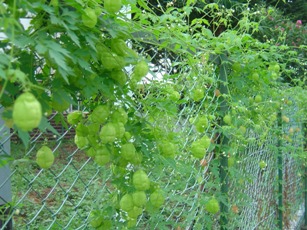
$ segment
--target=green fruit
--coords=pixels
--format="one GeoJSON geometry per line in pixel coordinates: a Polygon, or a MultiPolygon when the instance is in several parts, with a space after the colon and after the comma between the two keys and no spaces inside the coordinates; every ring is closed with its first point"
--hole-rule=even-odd
{"type": "Polygon", "coordinates": [[[273,72],[272,71],[271,76],[273,80],[277,80],[278,76],[279,75],[275,72],[273,72]]]}
{"type": "Polygon", "coordinates": [[[104,219],[102,215],[99,215],[94,212],[96,211],[92,211],[90,214],[89,219],[90,224],[93,228],[97,228],[102,225],[104,219]]]}
{"type": "Polygon", "coordinates": [[[76,133],[78,136],[82,136],[84,137],[88,135],[89,133],[88,127],[81,123],[79,123],[76,128],[76,133]]]}
{"type": "Polygon", "coordinates": [[[40,168],[47,169],[51,167],[54,161],[54,155],[52,151],[49,147],[45,146],[43,146],[37,151],[36,158],[36,162],[39,166],[40,168]]]}
{"type": "Polygon", "coordinates": [[[142,208],[135,206],[132,208],[133,209],[127,212],[129,217],[132,218],[137,218],[141,213],[142,215],[143,210],[142,208]]]}
{"type": "Polygon", "coordinates": [[[38,127],[41,121],[42,117],[42,110],[40,102],[35,98],[33,94],[27,92],[22,94],[16,99],[16,100],[13,107],[12,117],[15,125],[20,129],[24,131],[30,131],[33,129],[38,127]]]}
{"type": "Polygon", "coordinates": [[[126,124],[128,120],[128,116],[126,112],[123,108],[119,108],[115,109],[111,115],[111,118],[112,122],[116,122],[115,123],[119,122],[125,124],[126,124]]]}
{"type": "Polygon", "coordinates": [[[124,66],[125,68],[125,62],[123,58],[119,56],[114,53],[110,52],[104,52],[100,54],[100,59],[102,64],[107,70],[112,71],[117,70],[121,70],[124,66]]]}
{"type": "Polygon", "coordinates": [[[141,163],[143,158],[143,157],[142,153],[138,152],[136,152],[135,156],[130,162],[133,164],[137,165],[141,163]]]}
{"type": "Polygon", "coordinates": [[[201,101],[204,97],[204,90],[200,88],[197,88],[193,90],[192,93],[192,99],[197,102],[201,101]]]}
{"type": "Polygon", "coordinates": [[[120,203],[120,208],[124,211],[128,212],[131,211],[134,207],[133,199],[131,194],[126,194],[121,198],[120,203]]]}
{"type": "Polygon", "coordinates": [[[256,95],[254,100],[255,100],[256,103],[260,103],[262,100],[262,99],[261,95],[256,95]]]}
{"type": "Polygon", "coordinates": [[[106,147],[108,146],[102,145],[101,145],[97,147],[96,150],[96,155],[110,155],[110,150],[106,147]]]}
{"type": "Polygon", "coordinates": [[[172,91],[168,92],[168,97],[173,101],[178,101],[179,100],[181,96],[180,93],[174,90],[170,90],[172,91]]]}
{"type": "Polygon", "coordinates": [[[232,70],[235,72],[240,72],[241,70],[241,64],[237,62],[232,65],[232,70]]]}
{"type": "Polygon", "coordinates": [[[280,71],[280,67],[279,64],[275,64],[273,67],[273,69],[275,72],[279,72],[280,71]]]}
{"type": "Polygon", "coordinates": [[[191,147],[191,152],[194,157],[199,158],[203,158],[205,154],[206,150],[206,149],[201,146],[202,145],[196,142],[194,142],[191,147]]]}
{"type": "Polygon", "coordinates": [[[120,86],[124,86],[127,82],[127,77],[126,73],[125,73],[121,70],[113,70],[110,75],[111,78],[117,82],[120,86]]]}
{"type": "Polygon", "coordinates": [[[138,207],[142,207],[147,203],[147,199],[146,195],[144,191],[137,191],[133,193],[132,196],[134,205],[138,207]]]}
{"type": "Polygon", "coordinates": [[[121,149],[120,152],[121,150],[121,155],[124,159],[128,161],[132,161],[135,157],[136,153],[136,150],[133,144],[131,143],[127,143],[123,145],[122,145],[121,149]]]}
{"type": "Polygon", "coordinates": [[[86,150],[86,155],[90,157],[94,157],[96,154],[96,150],[92,147],[86,150]]]}
{"type": "Polygon", "coordinates": [[[207,149],[207,147],[208,149],[211,143],[211,140],[208,136],[204,135],[199,141],[202,145],[203,147],[207,149]]]}
{"type": "Polygon", "coordinates": [[[132,137],[131,133],[129,132],[125,132],[124,136],[127,141],[129,141],[132,137]]]}
{"type": "Polygon", "coordinates": [[[109,107],[106,105],[100,105],[95,108],[90,116],[90,120],[96,123],[101,124],[102,124],[107,121],[108,118],[110,113],[109,107]]]}
{"type": "Polygon", "coordinates": [[[246,132],[246,127],[245,126],[241,126],[240,125],[239,130],[241,134],[245,134],[246,132]]]}
{"type": "Polygon", "coordinates": [[[160,208],[164,203],[165,202],[165,198],[161,190],[158,190],[154,191],[150,196],[150,200],[149,198],[151,205],[152,203],[152,206],[156,208],[160,208]]]}
{"type": "Polygon", "coordinates": [[[200,159],[204,157],[208,148],[210,145],[211,141],[209,137],[205,136],[200,139],[192,143],[190,150],[192,154],[195,158],[199,158],[200,159]]]}
{"type": "Polygon", "coordinates": [[[103,166],[110,162],[111,158],[110,153],[106,155],[100,155],[96,154],[94,160],[98,165],[103,166]]]}
{"type": "Polygon", "coordinates": [[[81,121],[82,117],[82,112],[80,111],[74,111],[70,113],[67,116],[67,122],[72,125],[76,125],[77,124],[81,121]]]}
{"type": "Polygon", "coordinates": [[[171,142],[167,141],[162,141],[158,146],[158,148],[162,156],[163,155],[165,157],[170,158],[174,158],[177,152],[177,148],[175,144],[171,142]]]}
{"type": "Polygon", "coordinates": [[[104,7],[109,13],[114,14],[116,13],[121,9],[122,5],[122,1],[120,0],[104,0],[104,7]]]}
{"type": "Polygon", "coordinates": [[[202,132],[206,131],[207,127],[208,129],[208,124],[209,124],[208,120],[206,116],[201,116],[203,117],[199,117],[196,122],[195,125],[195,127],[197,131],[202,133],[202,132]]]}
{"type": "Polygon", "coordinates": [[[141,61],[135,65],[133,72],[133,77],[137,82],[141,80],[142,78],[146,76],[149,71],[149,68],[147,62],[143,61],[141,61]]]}
{"type": "Polygon", "coordinates": [[[252,80],[257,81],[259,80],[259,74],[257,73],[253,73],[252,76],[252,80]]]}
{"type": "Polygon", "coordinates": [[[262,160],[259,162],[259,166],[261,169],[265,169],[267,166],[266,162],[262,160]]]}
{"type": "Polygon", "coordinates": [[[116,137],[118,138],[122,138],[124,136],[125,132],[125,127],[123,123],[119,122],[117,123],[113,123],[114,126],[116,130],[116,137]]]}
{"type": "Polygon", "coordinates": [[[112,39],[111,42],[110,46],[113,52],[115,52],[117,55],[122,56],[127,56],[127,51],[129,48],[127,46],[125,41],[121,39],[115,38],[116,39],[112,39]]]}
{"type": "Polygon", "coordinates": [[[112,123],[108,123],[102,127],[100,132],[99,135],[100,138],[102,143],[110,143],[115,141],[116,137],[116,128],[112,123]]]}
{"type": "Polygon", "coordinates": [[[206,203],[205,208],[206,211],[212,214],[217,214],[215,213],[219,212],[220,209],[218,201],[217,202],[216,198],[212,197],[214,198],[212,198],[206,203]]]}
{"type": "Polygon", "coordinates": [[[228,114],[224,116],[223,120],[225,124],[230,125],[231,125],[231,116],[228,114]]]}
{"type": "Polygon", "coordinates": [[[233,167],[234,165],[236,160],[235,157],[229,157],[228,160],[228,167],[233,167]]]}
{"type": "MultiPolygon", "coordinates": [[[[88,130],[88,135],[92,136],[96,136],[96,138],[98,134],[100,129],[100,124],[98,123],[94,123],[90,124],[87,126],[88,130]]],[[[96,139],[97,141],[97,138],[96,139]]]]}
{"type": "Polygon", "coordinates": [[[82,13],[82,19],[83,25],[84,25],[90,28],[94,28],[97,23],[97,16],[95,10],[91,8],[86,8],[82,13]]]}
{"type": "Polygon", "coordinates": [[[87,138],[89,142],[89,145],[93,147],[97,147],[99,144],[99,140],[100,142],[99,137],[96,133],[95,135],[88,135],[87,138]]]}
{"type": "Polygon", "coordinates": [[[288,117],[284,115],[282,117],[282,121],[287,122],[285,123],[289,123],[290,120],[289,117],[288,117]]]}
{"type": "Polygon", "coordinates": [[[83,149],[87,148],[89,144],[89,142],[87,138],[83,136],[78,136],[76,133],[74,140],[75,143],[78,148],[82,150],[83,149]]]}
{"type": "Polygon", "coordinates": [[[137,190],[144,191],[150,188],[150,181],[146,173],[142,170],[137,170],[133,175],[132,181],[134,186],[137,190]]]}
{"type": "Polygon", "coordinates": [[[137,224],[137,219],[132,219],[130,218],[127,223],[127,227],[130,228],[134,228],[137,224]]]}

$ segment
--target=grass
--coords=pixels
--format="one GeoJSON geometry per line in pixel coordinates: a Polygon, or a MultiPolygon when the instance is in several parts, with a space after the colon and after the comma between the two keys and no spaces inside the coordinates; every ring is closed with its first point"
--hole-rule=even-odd
{"type": "MultiPolygon", "coordinates": [[[[98,198],[97,193],[102,191],[103,183],[104,185],[102,171],[81,151],[77,150],[74,144],[70,141],[64,141],[59,146],[54,153],[56,158],[52,167],[47,170],[41,170],[35,162],[35,155],[37,150],[43,143],[39,143],[28,151],[26,151],[21,143],[12,143],[11,149],[12,155],[15,159],[14,163],[11,165],[12,175],[11,179],[12,185],[13,200],[12,205],[14,213],[13,218],[15,229],[77,229],[82,226],[86,226],[88,216],[93,206],[93,202],[98,198]]],[[[58,145],[54,142],[51,142],[47,145],[53,149],[58,145]]]]}

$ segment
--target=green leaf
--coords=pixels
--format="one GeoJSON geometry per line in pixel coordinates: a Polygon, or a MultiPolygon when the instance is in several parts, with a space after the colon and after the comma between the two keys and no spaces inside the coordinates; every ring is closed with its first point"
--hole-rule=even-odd
{"type": "Polygon", "coordinates": [[[11,156],[7,154],[3,154],[5,155],[0,155],[0,168],[6,165],[10,162],[14,160],[15,159],[11,156]]]}
{"type": "Polygon", "coordinates": [[[60,136],[60,135],[55,128],[51,125],[46,117],[42,117],[42,119],[40,123],[38,128],[43,132],[45,132],[47,130],[51,131],[52,133],[57,135],[60,136]]]}
{"type": "Polygon", "coordinates": [[[22,141],[25,147],[26,147],[28,146],[30,141],[30,137],[29,133],[21,130],[17,128],[14,128],[18,130],[18,136],[22,141]]]}

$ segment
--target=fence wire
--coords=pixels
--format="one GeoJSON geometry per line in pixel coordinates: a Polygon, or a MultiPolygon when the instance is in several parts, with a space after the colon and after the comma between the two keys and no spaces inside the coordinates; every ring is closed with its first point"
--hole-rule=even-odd
{"type": "MultiPolygon", "coordinates": [[[[209,85],[206,76],[206,70],[198,69],[198,74],[190,75],[195,78],[195,83],[191,85],[186,85],[184,80],[192,70],[188,67],[178,69],[173,64],[180,60],[180,56],[171,58],[165,53],[150,48],[152,63],[151,75],[142,81],[143,86],[140,98],[134,98],[135,103],[141,115],[151,120],[155,127],[159,129],[176,133],[176,137],[180,142],[179,147],[181,153],[176,157],[176,161],[171,161],[158,157],[149,175],[152,181],[158,182],[167,195],[166,201],[160,211],[150,216],[145,212],[138,218],[137,229],[219,229],[219,215],[209,215],[204,208],[205,203],[212,195],[223,198],[220,188],[221,183],[218,170],[220,162],[214,151],[209,151],[203,160],[196,160],[187,153],[188,144],[199,136],[190,120],[195,119],[203,114],[216,114],[219,110],[216,98],[212,93],[216,86],[214,82],[209,85]],[[189,94],[201,84],[206,88],[204,97],[196,103],[182,100],[172,106],[168,105],[171,110],[166,110],[159,98],[167,95],[169,85],[182,93],[189,94]],[[150,113],[144,112],[141,105],[143,100],[153,100],[155,103],[150,113]],[[177,77],[171,78],[164,77],[172,74],[177,77]],[[169,112],[177,115],[168,116],[169,112]]],[[[1,146],[10,141],[11,155],[15,159],[10,165],[11,171],[9,178],[12,184],[12,201],[6,201],[10,211],[4,219],[1,229],[3,230],[11,217],[15,229],[90,229],[89,220],[91,211],[103,206],[107,196],[114,188],[111,183],[111,169],[107,167],[99,167],[82,151],[76,148],[73,142],[74,131],[72,127],[67,129],[60,125],[55,115],[50,117],[50,123],[57,128],[61,135],[56,137],[46,135],[37,131],[33,137],[29,148],[25,150],[21,142],[14,133],[1,137],[1,146]],[[56,161],[50,170],[41,170],[35,163],[36,150],[47,140],[48,147],[51,147],[56,157],[56,161]]],[[[278,188],[278,136],[273,133],[264,141],[258,138],[257,134],[249,130],[245,135],[246,139],[252,140],[242,148],[230,153],[235,159],[234,165],[229,168],[229,221],[227,229],[278,229],[278,188]],[[262,161],[266,164],[262,167],[258,166],[262,161]]],[[[289,129],[293,129],[292,136],[284,137],[282,146],[293,147],[282,149],[283,224],[285,229],[297,229],[302,218],[303,190],[302,168],[296,157],[296,151],[302,147],[302,123],[297,123],[293,120],[288,124],[282,126],[284,133],[289,133],[289,129]]],[[[216,128],[214,121],[210,121],[206,132],[208,136],[215,138],[216,128]]],[[[295,111],[284,111],[290,118],[294,116],[295,111]]],[[[144,47],[140,52],[148,52],[144,47]]],[[[217,76],[208,76],[208,78],[217,78],[217,76]]],[[[0,190],[4,182],[0,181],[0,190]]]]}

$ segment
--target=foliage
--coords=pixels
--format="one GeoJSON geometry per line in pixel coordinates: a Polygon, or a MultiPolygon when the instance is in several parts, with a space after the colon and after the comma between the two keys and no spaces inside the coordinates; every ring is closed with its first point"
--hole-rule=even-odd
{"type": "MultiPolygon", "coordinates": [[[[258,10],[250,9],[247,4],[240,4],[237,18],[234,10],[215,3],[197,5],[195,1],[187,1],[181,8],[168,4],[157,13],[142,1],[124,0],[122,11],[118,12],[121,2],[116,0],[113,7],[111,2],[92,1],[31,1],[17,0],[3,2],[0,6],[2,17],[0,28],[6,37],[1,41],[2,54],[0,61],[0,72],[1,84],[0,101],[7,109],[5,119],[12,122],[11,109],[14,105],[16,97],[25,91],[30,91],[41,104],[43,113],[47,115],[53,111],[62,112],[82,101],[85,110],[69,116],[69,122],[76,129],[75,144],[98,164],[111,170],[113,187],[100,212],[93,212],[91,216],[104,215],[104,219],[92,223],[95,228],[135,226],[140,215],[158,216],[157,212],[170,197],[164,195],[173,191],[163,191],[163,181],[159,181],[162,165],[170,168],[163,173],[175,171],[180,179],[192,180],[183,174],[188,170],[193,172],[194,168],[188,168],[182,158],[192,161],[214,151],[216,155],[210,167],[214,180],[206,188],[208,197],[198,199],[200,207],[214,194],[214,209],[208,209],[203,218],[213,227],[215,220],[211,214],[220,211],[218,204],[227,205],[227,198],[222,194],[218,175],[219,161],[227,153],[237,153],[254,139],[245,137],[246,130],[257,134],[261,142],[273,131],[278,117],[277,112],[290,106],[290,101],[295,100],[301,119],[306,118],[306,91],[305,78],[295,78],[296,87],[288,90],[282,79],[296,71],[288,66],[287,59],[302,65],[306,57],[297,57],[297,53],[291,46],[277,45],[275,41],[257,39],[256,35],[260,31],[262,21],[257,18],[258,10]],[[144,190],[148,202],[140,208],[133,200],[133,194],[144,190]],[[189,118],[191,129],[185,129],[185,125],[176,124],[178,113],[189,118]],[[156,49],[174,56],[171,60],[161,56],[151,57],[156,49]],[[24,28],[21,23],[21,17],[30,17],[30,27],[24,28]],[[189,18],[194,11],[206,16],[198,18],[189,18]],[[225,145],[219,136],[227,137],[230,141],[225,145]],[[132,21],[126,11],[133,14],[132,21]],[[157,198],[158,202],[153,202],[153,197],[157,198]]],[[[30,138],[15,125],[14,130],[19,131],[26,146],[30,138]]],[[[49,125],[40,123],[39,129],[45,130],[49,125]]],[[[282,34],[277,34],[277,40],[284,39],[282,34]]],[[[191,219],[188,212],[186,219],[191,219]]]]}

